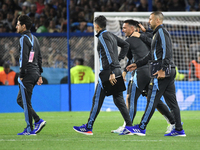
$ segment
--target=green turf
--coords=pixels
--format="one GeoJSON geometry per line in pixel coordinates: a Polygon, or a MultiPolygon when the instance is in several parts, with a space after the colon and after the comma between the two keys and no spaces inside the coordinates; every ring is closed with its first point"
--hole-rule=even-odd
{"type": "MultiPolygon", "coordinates": [[[[157,112],[156,112],[148,125],[146,135],[145,137],[140,137],[135,135],[129,136],[120,136],[116,134],[109,132],[113,129],[116,129],[123,124],[123,120],[119,112],[100,112],[100,113],[94,125],[93,131],[94,135],[92,136],[83,135],[76,132],[71,128],[75,125],[77,126],[81,125],[87,121],[90,112],[42,112],[38,113],[40,117],[47,121],[47,124],[40,133],[35,136],[17,136],[16,134],[23,131],[23,127],[26,126],[23,113],[1,113],[0,116],[1,123],[0,124],[0,149],[10,150],[14,149],[23,150],[88,150],[117,150],[115,149],[124,150],[134,150],[132,149],[141,150],[200,150],[200,111],[182,111],[181,113],[183,125],[185,131],[187,135],[186,137],[164,137],[164,133],[166,130],[167,124],[164,118],[157,112]]],[[[144,112],[138,112],[135,119],[134,124],[139,123],[141,117],[144,112]]]]}

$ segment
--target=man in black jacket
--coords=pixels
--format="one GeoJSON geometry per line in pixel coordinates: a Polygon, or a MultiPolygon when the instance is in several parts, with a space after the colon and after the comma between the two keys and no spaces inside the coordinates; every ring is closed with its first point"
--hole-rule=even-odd
{"type": "Polygon", "coordinates": [[[19,45],[20,57],[19,61],[20,65],[20,71],[18,81],[20,89],[18,95],[17,99],[17,103],[24,109],[25,119],[27,126],[23,132],[22,133],[18,133],[18,135],[34,135],[40,132],[43,127],[44,127],[46,123],[47,122],[42,119],[41,120],[32,107],[31,100],[32,92],[34,87],[36,83],[40,85],[43,83],[41,75],[42,71],[43,73],[42,64],[42,58],[41,56],[39,43],[37,38],[31,34],[30,29],[32,25],[31,18],[26,15],[23,15],[19,16],[18,21],[16,26],[17,32],[21,34],[21,37],[19,41],[19,45]],[[36,120],[35,121],[35,127],[33,130],[32,119],[36,120]]]}
{"type": "MultiPolygon", "coordinates": [[[[142,91],[148,91],[148,86],[150,81],[149,70],[148,64],[145,65],[135,70],[134,74],[132,74],[132,79],[130,85],[129,83],[130,94],[129,92],[128,103],[129,113],[132,121],[132,123],[134,119],[137,111],[137,103],[138,99],[141,94],[145,96],[146,96],[145,92],[142,91]]],[[[126,66],[130,65],[132,60],[137,61],[141,59],[146,56],[149,52],[150,48],[139,38],[135,37],[131,37],[132,33],[137,32],[139,32],[139,22],[134,20],[129,19],[131,20],[125,20],[123,24],[123,30],[122,30],[127,38],[125,41],[126,41],[130,44],[128,53],[127,54],[128,61],[126,66]]],[[[171,126],[169,127],[169,131],[167,130],[168,134],[172,130],[173,126],[175,123],[173,116],[170,112],[166,105],[160,100],[157,106],[158,111],[164,116],[171,126]]],[[[125,67],[123,74],[122,72],[124,80],[127,72],[126,68],[125,67]]],[[[147,33],[141,33],[142,35],[147,33]]],[[[122,129],[121,132],[123,131],[122,129]]]]}
{"type": "Polygon", "coordinates": [[[132,128],[133,129],[130,129],[133,134],[140,135],[145,135],[146,131],[146,127],[152,116],[157,106],[162,95],[163,95],[167,104],[170,108],[173,114],[175,121],[175,129],[170,132],[170,133],[164,135],[167,136],[186,136],[181,124],[180,110],[176,99],[174,79],[176,74],[175,70],[175,66],[173,60],[172,44],[170,35],[166,29],[162,25],[164,17],[162,13],[160,12],[152,12],[149,18],[149,23],[151,27],[152,30],[153,28],[153,36],[151,44],[151,50],[149,54],[141,60],[135,61],[137,62],[130,65],[126,67],[128,71],[132,71],[143,66],[148,63],[149,60],[158,61],[156,62],[161,62],[160,68],[162,68],[155,73],[154,74],[155,78],[152,79],[149,85],[149,89],[147,97],[147,103],[146,107],[145,112],[140,123],[132,128]],[[166,75],[166,71],[170,69],[171,67],[171,72],[169,72],[169,76],[167,78],[166,75]]]}
{"type": "MultiPolygon", "coordinates": [[[[115,35],[109,32],[105,29],[106,27],[106,18],[103,16],[99,16],[95,18],[94,22],[94,26],[96,33],[97,31],[98,44],[97,49],[100,59],[100,68],[99,81],[96,87],[95,93],[93,99],[93,103],[89,118],[87,124],[85,124],[81,126],[74,126],[73,128],[76,132],[81,133],[87,135],[93,135],[92,128],[95,120],[99,113],[106,95],[104,89],[102,85],[103,82],[109,80],[112,85],[115,85],[117,81],[115,77],[123,75],[122,74],[120,68],[119,60],[123,59],[125,57],[129,47],[129,44],[115,35]],[[118,46],[122,48],[118,58],[118,46]]],[[[113,94],[113,99],[116,106],[117,106],[121,113],[126,123],[126,127],[128,127],[132,126],[132,123],[127,109],[124,101],[123,94],[122,92],[115,92],[117,93],[113,94]]]]}

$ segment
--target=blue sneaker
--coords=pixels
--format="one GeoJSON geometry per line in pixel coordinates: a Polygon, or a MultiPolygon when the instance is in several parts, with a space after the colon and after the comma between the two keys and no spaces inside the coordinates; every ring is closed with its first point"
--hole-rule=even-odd
{"type": "Polygon", "coordinates": [[[133,132],[132,133],[139,136],[146,136],[145,132],[146,134],[146,129],[143,130],[142,128],[141,130],[138,123],[137,125],[133,126],[132,130],[133,128],[133,132]]]}
{"type": "Polygon", "coordinates": [[[128,133],[128,132],[124,130],[122,134],[119,135],[135,135],[142,136],[146,136],[145,132],[146,134],[146,129],[143,130],[139,128],[139,125],[137,125],[130,127],[131,126],[126,126],[125,129],[126,129],[130,132],[132,133],[128,133]],[[124,133],[125,132],[127,133],[124,133]]]}
{"type": "Polygon", "coordinates": [[[17,135],[36,135],[35,131],[34,130],[30,132],[27,132],[27,128],[26,127],[22,133],[18,133],[17,135]]]}
{"type": "Polygon", "coordinates": [[[73,128],[76,132],[81,133],[87,135],[93,135],[92,129],[87,129],[86,124],[81,125],[83,126],[74,126],[73,128]]]}
{"type": "Polygon", "coordinates": [[[46,124],[46,123],[47,122],[42,119],[41,119],[36,123],[34,123],[35,126],[34,130],[36,134],[39,133],[46,124]]]}
{"type": "Polygon", "coordinates": [[[133,127],[131,126],[125,126],[124,131],[123,129],[122,133],[118,134],[121,135],[133,135],[132,130],[133,127]]]}
{"type": "Polygon", "coordinates": [[[174,131],[173,129],[170,133],[163,135],[166,136],[180,136],[185,137],[186,135],[184,131],[185,130],[178,131],[174,129],[174,131]]]}

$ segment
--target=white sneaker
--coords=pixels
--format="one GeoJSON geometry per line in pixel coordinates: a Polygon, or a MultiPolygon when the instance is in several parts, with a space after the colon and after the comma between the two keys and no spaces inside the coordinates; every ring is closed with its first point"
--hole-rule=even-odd
{"type": "Polygon", "coordinates": [[[168,130],[164,133],[170,133],[174,128],[175,130],[175,124],[168,124],[167,129],[168,130]]]}
{"type": "Polygon", "coordinates": [[[124,128],[125,127],[121,126],[119,128],[115,130],[111,130],[111,133],[115,133],[119,134],[123,132],[124,128]]]}

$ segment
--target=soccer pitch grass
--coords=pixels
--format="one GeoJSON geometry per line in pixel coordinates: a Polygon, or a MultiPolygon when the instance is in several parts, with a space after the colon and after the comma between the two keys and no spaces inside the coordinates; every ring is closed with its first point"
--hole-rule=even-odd
{"type": "MultiPolygon", "coordinates": [[[[73,130],[73,126],[79,126],[87,122],[89,112],[40,112],[38,113],[41,118],[47,121],[46,125],[40,133],[35,136],[18,136],[17,133],[22,132],[26,124],[24,120],[24,113],[1,113],[0,116],[1,123],[0,124],[0,149],[9,150],[15,149],[24,150],[119,150],[132,150],[134,149],[141,150],[200,150],[200,111],[181,111],[181,115],[184,129],[187,136],[185,137],[164,137],[165,132],[166,130],[167,124],[163,116],[157,111],[154,114],[152,118],[147,127],[146,137],[142,137],[134,135],[120,136],[117,134],[111,133],[111,130],[116,129],[123,124],[123,120],[119,111],[114,112],[101,112],[97,118],[93,127],[93,131],[94,135],[90,136],[85,135],[77,133],[73,130]]],[[[135,119],[133,124],[137,124],[140,120],[143,112],[138,112],[135,119]]]]}

